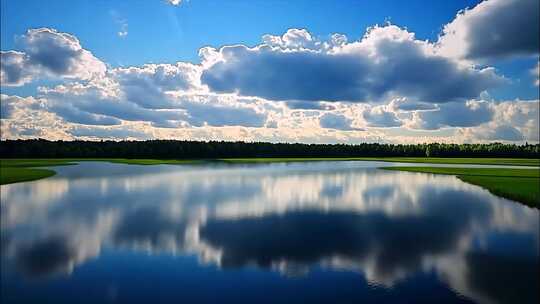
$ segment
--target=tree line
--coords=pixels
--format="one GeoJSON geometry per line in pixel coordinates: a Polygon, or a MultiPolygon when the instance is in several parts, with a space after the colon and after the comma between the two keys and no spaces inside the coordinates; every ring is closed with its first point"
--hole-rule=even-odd
{"type": "Polygon", "coordinates": [[[422,157],[499,157],[540,158],[540,144],[527,144],[521,145],[496,143],[482,144],[444,144],[440,143],[422,144],[386,144],[376,143],[346,144],[311,144],[289,143],[247,142],[206,141],[155,140],[140,141],[52,141],[41,139],[29,140],[1,140],[0,145],[0,158],[146,158],[169,159],[200,159],[223,158],[278,157],[422,157]]]}

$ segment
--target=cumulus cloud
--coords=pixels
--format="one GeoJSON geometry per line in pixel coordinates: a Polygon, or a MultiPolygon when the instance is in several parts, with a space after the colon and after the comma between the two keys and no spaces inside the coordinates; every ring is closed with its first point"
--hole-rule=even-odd
{"type": "Polygon", "coordinates": [[[21,85],[30,81],[35,77],[48,76],[69,78],[76,79],[89,79],[97,75],[103,75],[106,70],[105,64],[98,59],[89,51],[82,48],[78,39],[71,34],[59,32],[54,29],[46,28],[41,28],[37,29],[31,29],[21,36],[19,40],[23,48],[22,52],[9,51],[1,53],[1,64],[0,68],[2,77],[2,85],[14,86],[21,85]]]}
{"type": "Polygon", "coordinates": [[[320,126],[323,128],[333,129],[346,131],[357,130],[363,130],[352,126],[353,120],[349,118],[342,114],[338,114],[329,112],[324,114],[320,118],[320,126]]]}
{"type": "Polygon", "coordinates": [[[65,121],[79,124],[92,125],[117,125],[121,124],[121,120],[113,117],[97,114],[92,113],[81,110],[74,106],[70,104],[56,104],[52,103],[54,104],[49,104],[48,110],[55,113],[64,119],[65,121]]]}
{"type": "Polygon", "coordinates": [[[201,91],[197,81],[198,67],[191,64],[178,63],[176,64],[146,65],[142,67],[119,68],[109,71],[107,78],[86,83],[74,83],[59,85],[53,88],[40,88],[41,96],[47,100],[47,109],[70,122],[91,125],[119,125],[122,121],[149,122],[155,127],[173,128],[195,126],[227,126],[236,125],[248,127],[262,127],[266,121],[267,112],[263,102],[238,98],[201,91]]]}
{"type": "Polygon", "coordinates": [[[16,103],[19,98],[18,96],[10,96],[2,94],[1,96],[0,94],[0,118],[3,119],[7,119],[11,117],[16,103]]]}
{"type": "Polygon", "coordinates": [[[495,58],[538,54],[540,49],[540,30],[539,26],[540,20],[540,2],[536,0],[488,0],[480,3],[472,9],[466,9],[458,13],[454,20],[445,26],[438,42],[440,49],[440,53],[449,56],[474,60],[479,59],[491,59],[495,58]]]}
{"type": "Polygon", "coordinates": [[[4,94],[0,94],[0,106],[1,110],[0,114],[2,119],[9,119],[16,118],[17,112],[28,110],[38,110],[43,108],[44,101],[36,99],[33,97],[27,97],[25,98],[13,95],[13,96],[8,95],[4,94]]]}
{"type": "Polygon", "coordinates": [[[434,45],[428,42],[417,40],[414,34],[391,24],[387,26],[370,28],[364,37],[359,41],[348,43],[345,36],[340,35],[341,39],[334,38],[327,41],[317,41],[305,30],[291,29],[281,37],[265,35],[263,44],[252,48],[242,45],[225,46],[219,49],[207,48],[201,51],[204,70],[201,78],[203,83],[216,92],[228,93],[237,92],[242,95],[255,96],[272,100],[353,101],[357,102],[378,100],[390,96],[403,96],[427,102],[445,102],[477,97],[484,90],[500,85],[504,80],[491,68],[478,69],[436,54],[434,45]]]}
{"type": "Polygon", "coordinates": [[[99,87],[91,84],[82,88],[77,87],[73,84],[68,85],[61,85],[52,89],[42,90],[43,96],[47,101],[47,109],[57,114],[68,121],[83,124],[103,124],[105,125],[118,124],[118,119],[129,121],[146,121],[161,126],[168,126],[171,120],[180,120],[183,114],[178,111],[161,111],[143,108],[136,104],[120,98],[103,96],[99,87]],[[109,117],[105,120],[99,120],[103,117],[109,117]]]}
{"type": "Polygon", "coordinates": [[[277,47],[285,50],[290,49],[312,49],[321,47],[321,42],[312,37],[312,35],[305,29],[301,29],[291,28],[282,36],[269,35],[265,35],[261,38],[265,44],[271,47],[277,47]]]}
{"type": "Polygon", "coordinates": [[[363,117],[369,127],[398,127],[402,125],[401,121],[396,115],[396,113],[390,110],[385,106],[374,106],[376,107],[371,107],[367,109],[363,112],[363,117]]]}
{"type": "Polygon", "coordinates": [[[51,140],[66,139],[71,138],[66,131],[69,127],[53,113],[46,110],[45,104],[45,100],[32,97],[26,97],[12,96],[0,94],[0,109],[1,113],[0,126],[1,139],[14,138],[31,138],[40,137],[47,138],[51,140]]]}
{"type": "Polygon", "coordinates": [[[437,129],[445,127],[473,127],[492,120],[494,112],[489,102],[472,100],[465,103],[455,102],[443,104],[439,105],[439,109],[430,111],[418,111],[413,114],[412,125],[413,128],[424,129],[437,129]]]}
{"type": "Polygon", "coordinates": [[[540,110],[540,104],[539,100],[532,100],[530,101],[511,101],[501,102],[494,105],[493,106],[495,114],[493,119],[491,125],[499,128],[500,126],[509,125],[523,133],[524,139],[531,141],[538,141],[540,134],[539,124],[540,110]]]}
{"type": "Polygon", "coordinates": [[[131,128],[122,126],[113,128],[103,127],[79,126],[73,128],[69,131],[71,135],[81,138],[96,139],[104,138],[113,139],[137,139],[139,140],[148,139],[151,137],[149,135],[140,130],[132,129],[131,128]]]}
{"type": "Polygon", "coordinates": [[[413,33],[393,25],[371,27],[362,39],[350,42],[345,35],[335,34],[326,40],[319,40],[304,29],[291,29],[281,36],[264,35],[262,44],[254,47],[239,45],[225,46],[219,49],[208,47],[200,49],[201,64],[183,62],[109,68],[82,47],[76,37],[47,28],[30,30],[20,38],[23,51],[2,51],[1,85],[22,85],[37,77],[52,76],[75,80],[52,87],[40,87],[35,99],[3,95],[1,105],[3,138],[34,137],[44,136],[51,139],[88,138],[168,138],[191,139],[292,141],[333,143],[338,142],[355,143],[367,141],[409,142],[438,141],[441,137],[429,130],[454,128],[446,140],[527,140],[538,141],[538,102],[509,101],[502,103],[478,100],[487,99],[486,90],[507,81],[491,68],[478,68],[466,60],[441,54],[440,44],[417,40],[413,33]],[[366,132],[347,132],[374,128],[366,132]]]}
{"type": "Polygon", "coordinates": [[[408,100],[404,98],[399,98],[401,99],[396,99],[391,101],[389,105],[389,107],[394,109],[397,110],[405,112],[417,111],[421,111],[434,110],[438,109],[438,106],[435,104],[423,102],[413,102],[408,100]]]}
{"type": "Polygon", "coordinates": [[[31,81],[32,77],[31,71],[25,55],[23,52],[11,51],[0,51],[0,84],[4,86],[20,86],[31,81]]]}
{"type": "Polygon", "coordinates": [[[512,126],[508,125],[503,125],[493,128],[495,129],[487,128],[481,132],[477,132],[477,130],[473,130],[474,135],[477,139],[484,140],[493,140],[516,141],[520,141],[524,139],[523,134],[516,128],[512,126]]]}
{"type": "Polygon", "coordinates": [[[238,125],[248,127],[262,127],[267,119],[267,115],[264,108],[251,105],[247,102],[243,102],[234,98],[228,98],[224,96],[212,95],[202,95],[198,96],[190,96],[182,97],[179,106],[187,112],[186,120],[190,125],[197,126],[203,126],[207,125],[220,127],[225,126],[233,126],[238,125]]]}
{"type": "Polygon", "coordinates": [[[176,91],[187,91],[194,90],[200,86],[200,67],[189,63],[179,62],[175,64],[147,64],[141,67],[116,68],[111,71],[111,77],[118,83],[124,98],[145,108],[170,108],[175,106],[170,104],[166,95],[167,92],[176,91]]]}
{"type": "Polygon", "coordinates": [[[167,2],[168,3],[174,6],[179,6],[182,2],[182,0],[166,0],[167,2]]]}
{"type": "MultiPolygon", "coordinates": [[[[471,127],[458,128],[455,138],[460,138],[465,142],[492,141],[500,141],[521,142],[528,141],[537,142],[539,139],[539,123],[538,118],[540,114],[538,100],[524,101],[515,100],[517,101],[509,101],[489,103],[489,110],[492,114],[492,118],[489,120],[471,127]]],[[[468,113],[467,117],[473,113],[468,113]]]]}
{"type": "Polygon", "coordinates": [[[333,109],[332,105],[330,103],[318,102],[299,100],[301,101],[287,101],[287,106],[292,109],[302,109],[321,110],[329,110],[333,109]]]}

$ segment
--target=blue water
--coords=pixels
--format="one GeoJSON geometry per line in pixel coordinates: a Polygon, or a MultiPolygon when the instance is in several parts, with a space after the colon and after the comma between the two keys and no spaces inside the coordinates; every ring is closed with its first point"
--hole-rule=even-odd
{"type": "Polygon", "coordinates": [[[251,165],[144,166],[89,162],[74,166],[56,167],[58,175],[44,180],[1,186],[1,303],[8,303],[394,303],[538,303],[539,270],[539,211],[493,195],[478,187],[464,183],[452,176],[388,171],[377,169],[381,162],[328,162],[251,165]]]}

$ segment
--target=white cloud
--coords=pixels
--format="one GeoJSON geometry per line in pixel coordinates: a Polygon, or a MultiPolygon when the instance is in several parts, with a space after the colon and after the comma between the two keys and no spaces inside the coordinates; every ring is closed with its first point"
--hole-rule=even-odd
{"type": "Polygon", "coordinates": [[[292,28],[287,31],[283,36],[268,35],[264,35],[262,39],[265,44],[272,47],[278,47],[285,50],[290,49],[312,49],[321,47],[321,42],[314,39],[310,33],[305,29],[298,29],[292,28]]]}
{"type": "Polygon", "coordinates": [[[329,112],[324,114],[320,118],[320,126],[323,128],[333,129],[345,131],[353,131],[351,130],[361,131],[362,129],[353,126],[353,119],[349,118],[343,114],[338,114],[329,112]]]}
{"type": "Polygon", "coordinates": [[[454,20],[445,26],[438,42],[440,53],[446,56],[476,60],[482,60],[516,56],[538,54],[540,49],[540,30],[539,26],[540,20],[540,5],[538,0],[488,0],[480,3],[472,9],[466,9],[458,13],[454,20]]]}
{"type": "Polygon", "coordinates": [[[182,2],[182,0],[166,0],[168,3],[174,6],[179,6],[182,2]]]}
{"type": "Polygon", "coordinates": [[[53,87],[39,87],[37,96],[25,98],[2,95],[2,138],[25,138],[42,136],[53,139],[89,138],[158,138],[266,141],[333,142],[356,143],[368,141],[389,142],[407,142],[495,140],[538,141],[538,102],[509,101],[502,103],[487,100],[486,89],[506,82],[493,68],[479,69],[463,60],[441,56],[438,45],[416,39],[413,33],[393,25],[371,27],[361,40],[349,42],[345,35],[335,34],[324,42],[303,29],[291,29],[281,36],[264,35],[262,44],[252,48],[242,45],[225,46],[219,49],[208,47],[200,49],[201,65],[184,62],[110,68],[82,47],[76,37],[47,28],[31,30],[21,37],[24,52],[2,51],[1,85],[21,85],[39,77],[60,77],[72,80],[53,87]]]}
{"type": "Polygon", "coordinates": [[[23,52],[11,51],[0,51],[0,84],[3,86],[20,86],[26,84],[32,80],[32,75],[31,66],[27,62],[28,60],[23,52]]]}
{"type": "Polygon", "coordinates": [[[150,135],[141,130],[138,130],[130,126],[109,127],[97,126],[75,126],[68,132],[72,135],[78,138],[95,140],[104,138],[120,140],[138,140],[149,139],[152,137],[150,135]]]}
{"type": "Polygon", "coordinates": [[[441,104],[437,110],[427,111],[418,111],[413,113],[412,123],[410,125],[411,127],[419,129],[437,129],[447,127],[473,127],[492,120],[494,113],[490,102],[470,100],[465,103],[453,102],[451,103],[441,104]]]}
{"type": "Polygon", "coordinates": [[[516,128],[512,126],[508,125],[502,125],[492,128],[487,128],[471,129],[470,131],[475,139],[480,140],[487,140],[518,141],[522,141],[524,138],[523,134],[516,128]]]}
{"type": "Polygon", "coordinates": [[[539,142],[539,123],[538,118],[540,114],[538,100],[522,101],[508,101],[490,104],[493,114],[493,118],[489,121],[472,128],[462,128],[458,130],[457,136],[468,142],[487,141],[512,141],[525,142],[523,141],[535,142],[539,142]]]}
{"type": "Polygon", "coordinates": [[[2,114],[0,121],[0,132],[2,139],[15,138],[35,138],[40,137],[52,140],[65,139],[71,139],[70,135],[66,132],[69,128],[61,118],[45,109],[45,100],[32,97],[9,96],[1,93],[0,98],[0,103],[2,114]]]}
{"type": "Polygon", "coordinates": [[[47,28],[40,28],[38,29],[31,29],[19,38],[23,48],[23,52],[18,52],[10,51],[1,53],[1,64],[0,68],[2,77],[2,85],[9,85],[13,86],[25,84],[34,78],[47,76],[68,78],[75,79],[89,79],[104,74],[106,70],[105,64],[91,54],[91,52],[82,48],[78,39],[73,35],[59,32],[53,29],[47,28]]]}
{"type": "Polygon", "coordinates": [[[40,88],[41,95],[47,102],[47,110],[55,113],[69,122],[90,125],[120,125],[122,121],[141,122],[150,122],[154,127],[177,128],[196,126],[233,126],[260,127],[264,126],[270,108],[265,106],[265,102],[254,99],[239,98],[234,96],[213,94],[205,91],[198,85],[197,66],[185,63],[174,64],[146,65],[142,67],[119,68],[111,70],[106,78],[86,83],[72,83],[49,88],[40,88]]]}
{"type": "Polygon", "coordinates": [[[80,84],[71,84],[61,85],[51,89],[42,89],[42,97],[47,100],[47,109],[57,114],[66,120],[74,123],[102,125],[113,124],[119,124],[119,120],[134,121],[146,121],[161,126],[172,126],[170,121],[178,121],[183,117],[183,113],[177,110],[169,110],[163,111],[155,109],[149,109],[142,107],[119,96],[106,96],[98,85],[91,83],[82,87],[80,84]]]}
{"type": "Polygon", "coordinates": [[[532,100],[530,101],[513,101],[501,102],[494,105],[495,114],[492,122],[497,125],[509,125],[519,130],[523,135],[526,140],[533,141],[538,141],[540,135],[539,122],[540,112],[539,108],[540,104],[540,100],[532,100]]]}
{"type": "Polygon", "coordinates": [[[374,106],[376,107],[371,107],[364,110],[363,115],[364,120],[367,122],[367,126],[372,127],[400,127],[403,123],[397,116],[395,112],[387,106],[374,106]]]}
{"type": "Polygon", "coordinates": [[[211,90],[224,93],[236,93],[246,96],[255,96],[272,100],[342,101],[366,102],[399,96],[426,102],[445,102],[475,98],[484,90],[500,85],[505,82],[502,77],[498,76],[493,68],[478,69],[455,60],[437,55],[435,46],[428,42],[415,39],[414,34],[393,25],[370,28],[364,37],[359,41],[348,43],[346,37],[342,35],[326,41],[318,41],[305,30],[291,29],[281,37],[266,35],[263,39],[264,43],[252,48],[242,45],[225,46],[219,49],[206,48],[201,51],[202,64],[204,68],[201,79],[211,90]]]}
{"type": "Polygon", "coordinates": [[[166,96],[168,92],[181,91],[192,91],[201,90],[200,79],[201,70],[199,66],[188,63],[180,62],[174,64],[147,64],[141,67],[116,68],[110,71],[111,77],[118,84],[124,99],[131,101],[145,108],[165,108],[174,107],[170,102],[166,96]]]}

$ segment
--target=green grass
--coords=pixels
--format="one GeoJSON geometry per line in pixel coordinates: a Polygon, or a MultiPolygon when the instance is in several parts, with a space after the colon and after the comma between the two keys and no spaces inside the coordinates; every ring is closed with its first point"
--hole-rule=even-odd
{"type": "Polygon", "coordinates": [[[0,159],[0,185],[21,182],[32,181],[52,176],[56,174],[55,171],[47,169],[38,169],[35,167],[70,165],[76,164],[66,160],[48,159],[0,159]]]}
{"type": "Polygon", "coordinates": [[[0,159],[0,185],[20,182],[31,181],[52,176],[56,174],[55,171],[47,169],[38,169],[35,167],[46,167],[72,165],[82,161],[104,161],[123,164],[138,165],[181,164],[194,164],[202,162],[198,160],[166,160],[144,159],[0,159]]]}
{"type": "Polygon", "coordinates": [[[413,172],[456,175],[460,179],[465,182],[479,186],[486,189],[495,195],[523,203],[529,206],[539,208],[540,204],[540,170],[536,169],[517,169],[495,168],[451,168],[429,167],[386,167],[385,170],[395,170],[413,172]]]}
{"type": "Polygon", "coordinates": [[[509,158],[449,158],[427,157],[393,157],[389,158],[382,158],[379,160],[394,162],[419,163],[451,164],[468,164],[491,165],[504,165],[527,166],[540,166],[540,159],[531,159],[509,158]]]}
{"type": "Polygon", "coordinates": [[[384,169],[393,170],[407,171],[412,172],[420,172],[440,174],[456,175],[479,176],[487,176],[510,177],[517,177],[540,178],[540,170],[534,169],[526,169],[504,168],[459,168],[437,167],[405,167],[397,166],[395,167],[384,167],[384,169]]]}
{"type": "Polygon", "coordinates": [[[105,161],[115,163],[117,163],[135,165],[157,165],[166,164],[171,165],[194,164],[198,164],[204,162],[200,160],[168,160],[146,159],[95,159],[93,160],[105,161]]]}
{"type": "Polygon", "coordinates": [[[0,167],[4,168],[7,167],[17,167],[21,168],[34,167],[56,166],[67,165],[72,165],[77,164],[71,160],[65,159],[0,159],[0,167]]]}
{"type": "Polygon", "coordinates": [[[68,158],[70,159],[0,159],[0,166],[5,167],[39,167],[50,166],[73,165],[83,161],[102,161],[114,163],[141,165],[177,164],[191,164],[200,163],[200,160],[168,160],[146,159],[133,159],[111,158],[98,158],[78,159],[74,159],[68,158]]]}
{"type": "Polygon", "coordinates": [[[46,169],[41,169],[18,167],[0,167],[0,184],[7,184],[20,182],[37,180],[55,175],[56,173],[55,171],[46,169]]]}
{"type": "Polygon", "coordinates": [[[269,163],[290,162],[300,162],[323,161],[342,161],[365,160],[369,160],[365,158],[260,158],[229,158],[219,159],[217,160],[229,163],[269,163]]]}
{"type": "Polygon", "coordinates": [[[491,165],[504,165],[527,166],[540,166],[540,159],[499,158],[453,158],[421,157],[350,157],[348,158],[235,158],[219,159],[222,161],[233,163],[262,163],[285,162],[325,161],[378,161],[393,162],[416,163],[456,164],[468,164],[491,165]]]}

